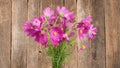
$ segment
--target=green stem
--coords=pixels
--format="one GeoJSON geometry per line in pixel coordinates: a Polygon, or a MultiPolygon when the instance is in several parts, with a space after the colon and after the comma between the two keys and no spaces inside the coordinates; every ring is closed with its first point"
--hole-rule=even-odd
{"type": "Polygon", "coordinates": [[[62,68],[62,61],[63,63],[62,59],[63,57],[62,52],[64,51],[62,45],[61,46],[55,47],[54,48],[54,53],[55,51],[53,58],[52,57],[52,62],[53,68],[62,68]]]}
{"type": "Polygon", "coordinates": [[[62,68],[62,63],[57,61],[59,59],[57,57],[55,58],[56,57],[52,58],[52,68],[62,68]]]}
{"type": "Polygon", "coordinates": [[[65,41],[64,43],[62,43],[58,46],[50,46],[48,50],[48,54],[51,58],[52,64],[52,68],[62,68],[62,65],[67,55],[68,55],[66,51],[67,49],[65,41]]]}

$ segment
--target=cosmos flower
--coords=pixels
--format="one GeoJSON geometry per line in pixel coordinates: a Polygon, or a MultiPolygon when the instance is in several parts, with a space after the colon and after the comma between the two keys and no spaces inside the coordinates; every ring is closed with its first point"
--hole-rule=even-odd
{"type": "Polygon", "coordinates": [[[88,33],[88,38],[93,39],[94,39],[97,32],[97,28],[93,27],[93,25],[91,25],[89,30],[88,33]]]}
{"type": "Polygon", "coordinates": [[[61,28],[59,27],[53,27],[50,31],[50,38],[53,45],[58,46],[59,44],[62,40],[63,36],[63,32],[61,28]]]}
{"type": "Polygon", "coordinates": [[[78,23],[77,27],[79,31],[78,32],[79,38],[82,39],[83,39],[86,34],[87,34],[89,30],[91,25],[92,20],[93,19],[89,16],[85,18],[80,22],[78,23]]]}
{"type": "Polygon", "coordinates": [[[88,17],[84,18],[85,19],[81,21],[87,24],[90,24],[92,21],[92,17],[90,16],[89,15],[88,17]]]}
{"type": "Polygon", "coordinates": [[[34,29],[38,30],[42,30],[44,25],[44,20],[45,20],[43,16],[41,16],[39,17],[37,19],[37,17],[32,20],[32,24],[34,27],[34,29]]]}
{"type": "Polygon", "coordinates": [[[22,27],[23,29],[28,36],[34,36],[36,32],[36,30],[34,28],[36,27],[31,23],[33,22],[27,21],[22,25],[22,27]]]}
{"type": "Polygon", "coordinates": [[[43,14],[46,18],[50,18],[53,14],[54,16],[54,11],[50,8],[48,7],[44,9],[43,14]]]}
{"type": "Polygon", "coordinates": [[[22,26],[24,30],[27,34],[27,35],[31,36],[35,36],[34,35],[37,31],[41,31],[43,29],[44,23],[44,19],[41,15],[40,17],[36,17],[31,21],[26,21],[22,26]]]}
{"type": "Polygon", "coordinates": [[[56,9],[57,12],[60,17],[65,18],[67,18],[65,19],[69,22],[72,22],[73,23],[75,18],[74,13],[69,11],[66,7],[61,7],[60,9],[59,5],[56,9]]]}
{"type": "Polygon", "coordinates": [[[89,16],[85,18],[80,22],[78,23],[77,28],[82,29],[89,29],[89,28],[91,24],[92,20],[91,16],[89,16]]]}
{"type": "Polygon", "coordinates": [[[64,7],[60,8],[59,5],[56,9],[57,12],[59,16],[64,16],[69,13],[68,9],[65,8],[67,7],[64,7]]]}
{"type": "Polygon", "coordinates": [[[34,38],[35,38],[35,42],[36,41],[41,44],[41,45],[46,47],[47,45],[48,39],[46,34],[39,31],[37,32],[36,33],[36,34],[34,38]]]}

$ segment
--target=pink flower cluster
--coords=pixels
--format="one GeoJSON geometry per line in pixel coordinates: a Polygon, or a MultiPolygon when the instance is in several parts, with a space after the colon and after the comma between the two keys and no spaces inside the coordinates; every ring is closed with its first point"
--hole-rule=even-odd
{"type": "Polygon", "coordinates": [[[96,35],[97,31],[98,30],[94,27],[93,27],[92,23],[91,25],[92,20],[91,16],[89,16],[87,17],[80,22],[79,22],[77,26],[78,32],[78,36],[80,40],[82,43],[78,51],[79,52],[85,49],[87,45],[89,45],[90,42],[89,41],[85,42],[82,41],[87,38],[87,40],[92,39],[94,39],[96,35]]]}
{"type": "Polygon", "coordinates": [[[94,39],[97,32],[97,29],[94,27],[93,27],[92,23],[91,25],[92,20],[91,16],[88,16],[88,17],[84,19],[80,22],[78,23],[77,27],[79,31],[78,32],[79,38],[82,39],[87,36],[89,39],[94,39]]]}
{"type": "Polygon", "coordinates": [[[84,19],[75,26],[72,26],[75,24],[75,18],[74,13],[69,11],[66,7],[58,7],[60,6],[56,7],[56,11],[54,11],[50,8],[48,7],[44,9],[43,13],[40,17],[36,17],[31,21],[27,21],[22,25],[24,26],[22,26],[24,30],[27,34],[29,36],[33,37],[35,40],[36,41],[42,45],[46,47],[48,44],[49,41],[53,46],[59,46],[61,42],[65,42],[64,41],[68,42],[70,41],[70,37],[72,37],[76,32],[78,35],[79,39],[84,39],[86,37],[89,39],[94,39],[97,31],[97,29],[91,24],[92,20],[92,19],[89,15],[88,17],[84,19]],[[70,30],[71,28],[71,32],[69,33],[66,31],[70,30]],[[72,28],[74,27],[74,29],[72,28]]]}

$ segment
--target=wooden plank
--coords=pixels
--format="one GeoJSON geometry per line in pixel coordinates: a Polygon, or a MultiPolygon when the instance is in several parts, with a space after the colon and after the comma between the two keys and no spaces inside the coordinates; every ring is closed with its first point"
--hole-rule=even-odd
{"type": "Polygon", "coordinates": [[[93,24],[97,27],[98,31],[96,39],[92,41],[91,46],[91,56],[92,54],[91,59],[91,68],[105,68],[106,64],[105,63],[106,58],[105,60],[106,57],[104,56],[106,56],[105,51],[106,53],[105,49],[106,45],[105,40],[106,42],[105,37],[105,1],[103,0],[91,0],[92,9],[91,7],[92,10],[93,24]]]}
{"type": "MultiPolygon", "coordinates": [[[[51,68],[52,67],[51,64],[50,59],[46,54],[45,50],[47,50],[42,46],[40,46],[40,49],[41,53],[39,53],[39,62],[38,60],[39,66],[41,68],[51,68]]],[[[52,3],[51,5],[52,1],[53,0],[41,0],[41,2],[40,9],[41,9],[40,13],[42,14],[43,12],[42,11],[47,7],[52,7],[52,3]]]]}
{"type": "Polygon", "coordinates": [[[120,0],[108,0],[110,1],[105,0],[105,9],[106,7],[105,12],[105,19],[106,33],[106,68],[119,68],[120,66],[120,60],[119,62],[120,58],[120,48],[119,50],[120,46],[120,29],[119,31],[120,27],[120,0]]]}
{"type": "MultiPolygon", "coordinates": [[[[34,41],[34,39],[30,37],[29,40],[29,44],[27,48],[27,68],[40,68],[38,67],[39,63],[38,65],[38,60],[39,46],[38,48],[39,44],[38,43],[34,41]]],[[[28,3],[28,19],[31,20],[35,17],[39,16],[40,14],[40,8],[39,7],[41,6],[39,6],[41,2],[39,1],[41,0],[29,0],[28,3]]]]}
{"type": "Polygon", "coordinates": [[[96,39],[92,41],[91,46],[89,47],[87,47],[87,49],[79,55],[78,60],[78,68],[80,67],[83,68],[105,68],[105,30],[104,15],[105,17],[104,12],[105,14],[104,9],[104,0],[88,0],[90,1],[86,0],[78,0],[77,7],[78,12],[77,10],[78,15],[77,13],[79,19],[81,19],[89,15],[91,15],[93,18],[93,23],[96,27],[97,25],[98,31],[99,31],[96,39]]]}
{"type": "Polygon", "coordinates": [[[11,6],[12,8],[11,4],[11,0],[0,0],[0,68],[10,68],[10,62],[11,58],[10,60],[10,55],[11,49],[10,51],[11,47],[10,49],[11,45],[11,24],[12,22],[11,21],[12,17],[11,19],[12,15],[11,13],[12,11],[11,6]]]}
{"type": "Polygon", "coordinates": [[[74,12],[75,15],[77,11],[77,1],[75,0],[65,0],[65,5],[69,10],[74,12]]]}
{"type": "Polygon", "coordinates": [[[63,0],[52,0],[52,8],[55,9],[56,9],[57,6],[63,6],[64,4],[63,5],[63,0]]]}
{"type": "Polygon", "coordinates": [[[25,34],[22,28],[22,24],[27,20],[28,16],[27,10],[28,12],[27,7],[27,0],[12,0],[12,54],[11,59],[12,57],[11,64],[11,68],[27,68],[27,48],[26,50],[28,43],[28,38],[25,34]]]}
{"type": "MultiPolygon", "coordinates": [[[[77,68],[77,54],[78,56],[77,50],[77,46],[72,46],[71,49],[73,51],[70,55],[69,57],[70,59],[71,60],[67,61],[64,68],[77,68]]],[[[65,7],[69,9],[70,11],[74,12],[75,15],[77,15],[76,11],[77,13],[77,4],[76,0],[65,0],[64,4],[65,2],[65,7]]]]}

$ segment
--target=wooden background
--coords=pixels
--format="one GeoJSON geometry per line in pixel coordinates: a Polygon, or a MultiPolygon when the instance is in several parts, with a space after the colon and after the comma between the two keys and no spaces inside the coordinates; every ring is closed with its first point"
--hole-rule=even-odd
{"type": "MultiPolygon", "coordinates": [[[[38,16],[43,12],[41,12],[44,8],[49,6],[50,7],[54,8],[58,5],[61,6],[65,6],[71,10],[75,12],[76,16],[77,16],[79,21],[83,18],[89,15],[91,15],[93,18],[93,22],[97,27],[99,31],[96,39],[92,43],[90,47],[88,47],[80,54],[75,53],[71,55],[71,61],[65,64],[64,64],[63,68],[120,68],[120,0],[0,0],[0,68],[51,68],[51,64],[48,57],[45,55],[43,51],[40,54],[39,52],[39,48],[41,48],[34,40],[26,36],[23,31],[21,27],[21,25],[27,20],[31,20],[34,16],[38,16]]],[[[74,47],[73,50],[76,50],[76,47],[74,47]]]]}

